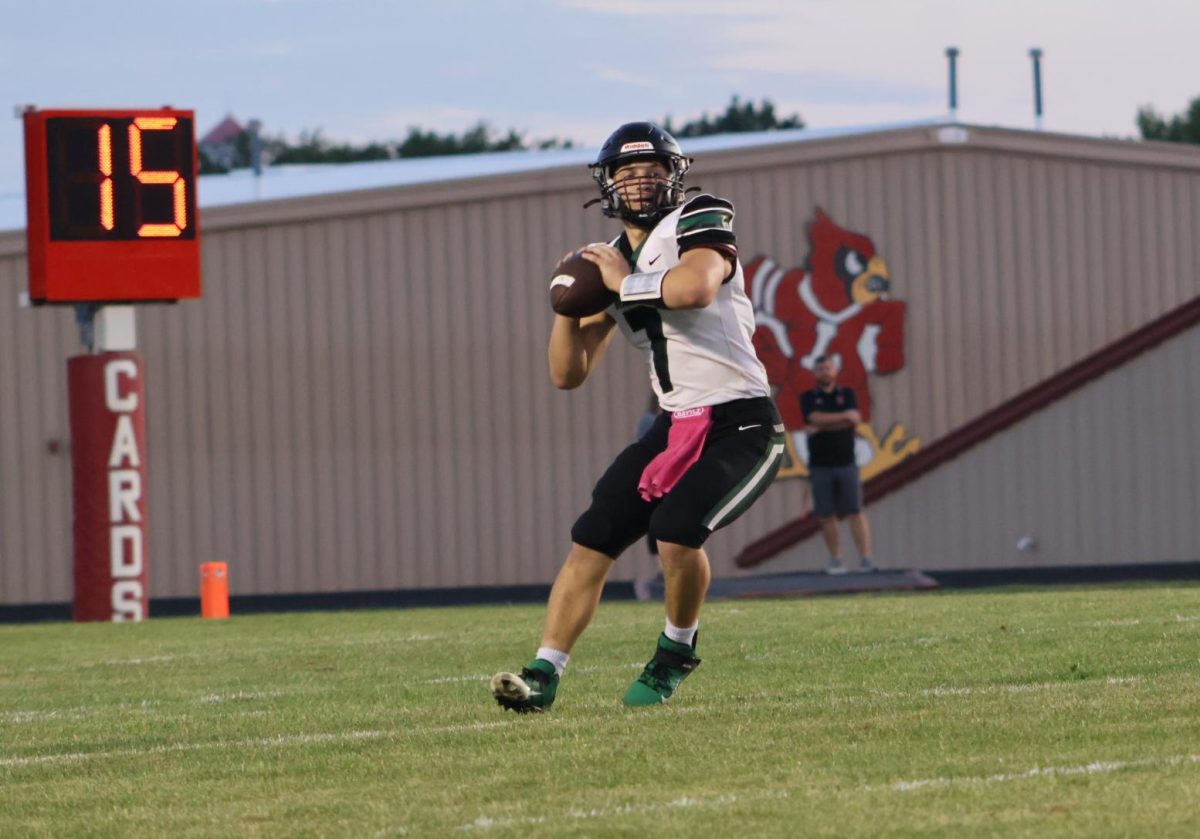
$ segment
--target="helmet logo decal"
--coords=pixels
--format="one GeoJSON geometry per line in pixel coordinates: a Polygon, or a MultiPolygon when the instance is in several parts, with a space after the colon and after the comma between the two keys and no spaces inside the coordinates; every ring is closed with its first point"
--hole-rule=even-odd
{"type": "Polygon", "coordinates": [[[619,153],[623,154],[628,152],[649,151],[655,151],[654,143],[643,141],[638,142],[629,142],[622,145],[619,153]]]}

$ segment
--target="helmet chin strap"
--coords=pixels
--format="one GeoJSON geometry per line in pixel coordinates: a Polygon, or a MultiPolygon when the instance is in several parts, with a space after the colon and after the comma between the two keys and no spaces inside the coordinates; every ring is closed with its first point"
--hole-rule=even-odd
{"type": "MultiPolygon", "coordinates": [[[[646,203],[650,204],[653,208],[648,210],[635,210],[627,208],[627,204],[623,199],[621,203],[622,209],[618,210],[618,214],[624,222],[647,231],[653,229],[662,219],[676,208],[680,202],[669,202],[672,193],[679,189],[683,185],[672,181],[658,183],[655,193],[646,203]]],[[[620,191],[615,191],[614,195],[621,200],[620,191]]],[[[675,194],[683,195],[687,192],[681,191],[675,194]]]]}
{"type": "Polygon", "coordinates": [[[656,226],[665,213],[654,219],[633,218],[621,217],[623,222],[645,231],[650,231],[656,226]]]}

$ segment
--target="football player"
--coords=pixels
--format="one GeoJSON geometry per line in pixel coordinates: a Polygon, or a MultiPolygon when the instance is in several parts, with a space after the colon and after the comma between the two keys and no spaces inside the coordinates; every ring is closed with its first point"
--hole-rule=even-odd
{"type": "Polygon", "coordinates": [[[650,379],[663,411],[648,433],[622,451],[595,485],[590,506],[573,525],[571,550],[552,587],[540,647],[528,668],[494,675],[491,689],[499,705],[522,713],[550,709],[574,644],[593,617],[609,570],[624,550],[648,533],[657,541],[665,585],[666,623],[651,660],[623,697],[628,706],[665,703],[701,661],[696,655],[698,620],[712,573],[703,546],[710,533],[734,521],[766,490],[783,462],[784,430],[751,339],[755,326],[752,304],[746,295],[734,230],[735,209],[730,202],[704,193],[685,201],[684,177],[692,161],[667,132],[648,122],[622,125],[606,140],[590,170],[601,194],[597,200],[604,215],[620,220],[625,230],[610,243],[586,245],[583,256],[595,264],[618,301],[600,314],[578,319],[555,314],[549,345],[550,378],[559,389],[578,388],[595,368],[617,329],[646,356],[650,379]]]}

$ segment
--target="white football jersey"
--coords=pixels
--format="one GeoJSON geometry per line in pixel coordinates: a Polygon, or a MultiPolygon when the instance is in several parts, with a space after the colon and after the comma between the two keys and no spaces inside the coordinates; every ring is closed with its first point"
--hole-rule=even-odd
{"type": "Polygon", "coordinates": [[[738,399],[770,396],[765,368],[758,359],[751,340],[755,327],[753,306],[746,293],[742,265],[738,260],[732,223],[734,214],[732,203],[707,195],[698,195],[663,218],[650,233],[639,251],[631,252],[624,234],[612,243],[634,261],[636,272],[654,272],[678,266],[681,254],[694,247],[710,247],[734,257],[735,271],[722,285],[714,302],[705,308],[673,310],[646,305],[622,306],[618,303],[606,310],[627,338],[647,356],[652,386],[663,410],[671,412],[714,405],[738,399]]]}

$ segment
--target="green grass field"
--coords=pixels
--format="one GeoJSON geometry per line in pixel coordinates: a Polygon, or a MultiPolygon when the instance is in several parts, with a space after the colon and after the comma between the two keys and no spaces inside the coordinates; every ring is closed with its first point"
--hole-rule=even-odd
{"type": "Polygon", "coordinates": [[[1200,836],[1200,586],[1146,585],[710,603],[705,610],[698,652],[705,661],[668,707],[627,710],[619,698],[651,652],[663,619],[660,604],[606,603],[576,650],[552,713],[520,717],[500,711],[487,692],[490,673],[523,665],[536,647],[543,609],[523,606],[236,617],[227,622],[158,618],[139,625],[0,625],[0,836],[69,836],[748,836],[1200,836]]]}

